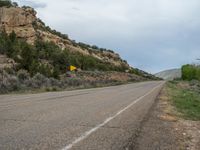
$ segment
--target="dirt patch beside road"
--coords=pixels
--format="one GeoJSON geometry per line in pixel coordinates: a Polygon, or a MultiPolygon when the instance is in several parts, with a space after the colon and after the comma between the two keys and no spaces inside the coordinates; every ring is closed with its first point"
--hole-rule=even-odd
{"type": "Polygon", "coordinates": [[[149,114],[144,121],[137,137],[130,149],[144,150],[148,149],[149,150],[199,150],[200,148],[200,123],[199,121],[195,121],[185,120],[181,118],[180,117],[177,112],[175,107],[172,104],[170,100],[169,95],[167,88],[168,88],[166,84],[165,86],[158,97],[156,102],[149,113],[149,114]]]}
{"type": "Polygon", "coordinates": [[[182,132],[182,136],[179,138],[182,139],[183,143],[185,143],[186,146],[185,149],[190,150],[199,150],[200,148],[200,121],[181,120],[178,120],[180,121],[176,124],[176,128],[181,134],[182,132]]]}

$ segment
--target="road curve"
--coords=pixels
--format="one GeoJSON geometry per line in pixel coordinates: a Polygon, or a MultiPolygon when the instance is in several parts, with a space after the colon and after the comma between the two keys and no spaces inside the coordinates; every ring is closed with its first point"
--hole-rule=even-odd
{"type": "Polygon", "coordinates": [[[150,82],[144,82],[117,86],[102,88],[91,89],[71,91],[53,92],[38,94],[10,95],[0,95],[0,149],[12,150],[19,149],[45,149],[52,150],[56,149],[61,150],[75,149],[88,150],[108,150],[112,149],[115,150],[128,149],[128,145],[133,142],[139,128],[143,119],[147,114],[155,100],[164,82],[160,81],[154,81],[150,82]]]}

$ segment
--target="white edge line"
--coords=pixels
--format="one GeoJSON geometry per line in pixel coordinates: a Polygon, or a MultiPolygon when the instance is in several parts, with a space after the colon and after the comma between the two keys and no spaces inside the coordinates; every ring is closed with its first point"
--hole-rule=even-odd
{"type": "Polygon", "coordinates": [[[162,84],[157,85],[159,86],[154,87],[151,91],[140,97],[124,108],[116,113],[114,116],[108,118],[102,123],[96,126],[88,131],[87,131],[84,133],[79,137],[72,142],[68,145],[61,149],[63,150],[67,150],[71,149],[74,145],[85,139],[94,132],[100,128],[105,125],[112,120],[125,111],[138,102],[145,97],[150,94],[162,84]]]}

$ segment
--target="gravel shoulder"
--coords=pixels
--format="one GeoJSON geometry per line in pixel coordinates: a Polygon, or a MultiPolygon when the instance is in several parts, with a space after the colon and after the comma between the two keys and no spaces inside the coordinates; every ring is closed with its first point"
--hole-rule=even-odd
{"type": "Polygon", "coordinates": [[[196,121],[186,120],[182,118],[178,115],[176,110],[170,102],[168,93],[167,89],[167,85],[165,85],[165,86],[162,90],[157,98],[156,102],[152,107],[149,113],[143,121],[143,124],[142,124],[140,129],[138,129],[138,135],[136,139],[132,143],[129,147],[129,149],[146,150],[199,150],[200,148],[200,121],[196,121]]]}

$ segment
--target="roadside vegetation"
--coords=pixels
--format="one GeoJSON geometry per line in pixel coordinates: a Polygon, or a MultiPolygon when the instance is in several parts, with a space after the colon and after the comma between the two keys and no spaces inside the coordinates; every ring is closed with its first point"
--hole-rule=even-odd
{"type": "Polygon", "coordinates": [[[62,75],[59,80],[51,77],[47,77],[42,74],[38,73],[33,76],[32,76],[25,70],[14,71],[13,69],[6,69],[4,70],[0,70],[0,94],[4,94],[14,92],[32,92],[57,91],[65,89],[66,90],[78,89],[87,88],[91,88],[107,86],[111,86],[123,84],[131,82],[136,82],[140,81],[145,80],[145,79],[135,75],[133,75],[126,73],[122,73],[109,71],[105,72],[93,71],[84,71],[71,73],[71,77],[67,77],[66,75],[62,75]]]}
{"type": "Polygon", "coordinates": [[[4,32],[0,32],[0,54],[12,59],[14,62],[11,68],[6,68],[0,69],[0,93],[7,93],[19,91],[55,91],[64,89],[85,88],[97,87],[115,85],[131,82],[138,81],[143,81],[145,80],[158,79],[153,76],[138,69],[132,68],[129,73],[124,72],[128,69],[127,66],[114,66],[114,65],[100,60],[94,57],[81,54],[77,52],[71,52],[67,49],[61,50],[58,46],[51,42],[44,42],[41,40],[36,40],[34,45],[30,45],[22,39],[18,39],[13,31],[9,36],[4,32]],[[66,76],[66,66],[70,64],[75,66],[82,71],[71,73],[74,74],[70,77],[66,76]]]}
{"type": "Polygon", "coordinates": [[[126,74],[127,66],[115,66],[107,62],[102,61],[94,57],[76,52],[72,52],[67,49],[61,50],[58,46],[51,42],[44,42],[40,39],[36,40],[34,45],[30,45],[22,39],[18,39],[15,33],[13,31],[9,36],[4,32],[0,32],[0,54],[12,59],[14,62],[13,66],[9,68],[0,69],[0,93],[7,93],[17,91],[28,91],[35,90],[50,91],[54,91],[63,89],[76,88],[81,88],[96,87],[114,85],[125,83],[133,81],[142,81],[150,79],[158,79],[153,76],[149,74],[138,69],[133,68],[126,74]],[[77,73],[72,73],[75,75],[72,77],[66,77],[66,65],[73,65],[82,70],[77,73]],[[113,74],[115,77],[115,72],[122,73],[121,77],[114,79],[110,78],[113,74]],[[91,80],[90,79],[91,76],[96,76],[96,78],[91,80]],[[121,80],[121,78],[126,78],[125,80],[121,80]],[[102,76],[104,78],[99,78],[102,76]]]}
{"type": "Polygon", "coordinates": [[[13,59],[14,61],[13,67],[0,69],[0,93],[7,93],[21,91],[55,91],[64,89],[85,88],[98,87],[105,86],[116,85],[133,81],[140,81],[146,79],[130,73],[128,78],[125,71],[128,67],[122,66],[118,67],[106,62],[100,60],[91,56],[87,56],[77,52],[71,52],[67,49],[61,50],[58,46],[51,42],[42,42],[42,40],[36,40],[34,45],[29,45],[23,40],[17,38],[15,33],[13,31],[9,36],[4,32],[0,32],[0,54],[5,55],[9,58],[13,59]],[[66,67],[68,64],[73,65],[82,70],[77,73],[73,72],[71,77],[66,77],[66,67]],[[122,78],[125,76],[125,80],[110,78],[116,71],[118,74],[123,73],[122,78]]]}
{"type": "Polygon", "coordinates": [[[200,82],[196,80],[192,80],[194,81],[172,81],[167,83],[167,89],[169,98],[175,107],[178,112],[178,114],[179,116],[189,120],[200,120],[200,82]]]}
{"type": "Polygon", "coordinates": [[[174,106],[179,113],[179,115],[185,119],[192,120],[200,120],[200,67],[199,65],[191,64],[186,64],[188,65],[183,65],[181,69],[182,77],[181,79],[177,79],[173,81],[169,81],[167,84],[168,96],[174,106]]]}

